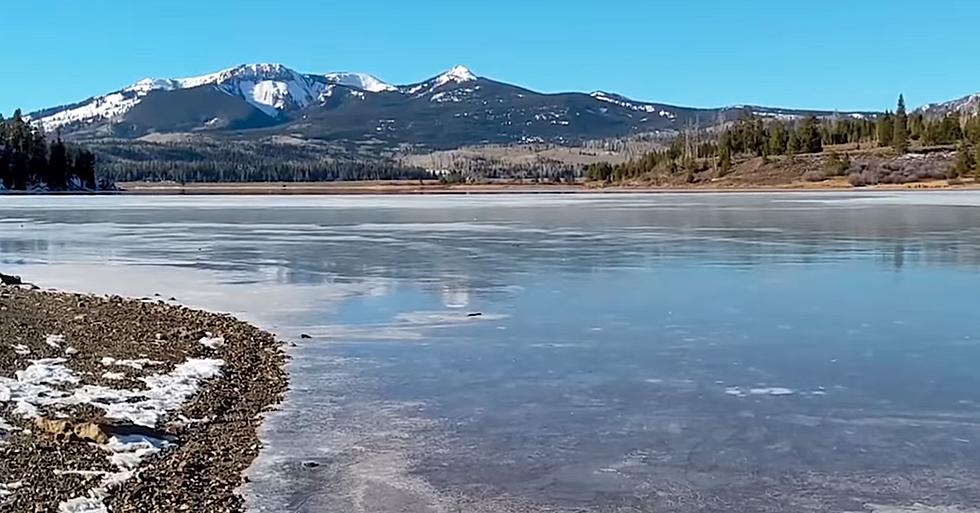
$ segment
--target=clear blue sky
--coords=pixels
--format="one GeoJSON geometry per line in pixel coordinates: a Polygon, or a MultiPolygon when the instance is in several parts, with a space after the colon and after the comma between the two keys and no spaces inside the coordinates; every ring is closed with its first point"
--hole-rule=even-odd
{"type": "Polygon", "coordinates": [[[83,0],[10,0],[0,10],[7,49],[0,67],[0,113],[19,106],[28,110],[70,102],[123,87],[146,76],[167,77],[202,74],[245,62],[280,62],[305,72],[364,71],[396,84],[417,81],[462,63],[478,74],[548,92],[604,89],[639,99],[695,106],[715,106],[741,103],[836,109],[880,109],[892,107],[898,92],[904,92],[910,106],[980,92],[980,1],[790,0],[456,0],[291,0],[83,0]]]}

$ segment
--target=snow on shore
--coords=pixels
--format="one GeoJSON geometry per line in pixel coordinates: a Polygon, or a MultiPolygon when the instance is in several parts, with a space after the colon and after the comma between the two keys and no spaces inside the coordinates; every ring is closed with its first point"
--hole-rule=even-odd
{"type": "MultiPolygon", "coordinates": [[[[33,359],[25,369],[16,371],[13,378],[0,376],[0,402],[14,404],[13,414],[25,418],[38,418],[42,408],[52,410],[56,413],[63,408],[85,404],[104,410],[106,419],[117,420],[153,429],[168,414],[180,409],[199,389],[203,382],[220,375],[224,360],[190,358],[174,367],[170,372],[153,374],[139,378],[147,386],[141,390],[118,389],[83,383],[80,375],[65,365],[68,358],[33,359]]],[[[110,453],[109,460],[118,471],[105,473],[99,486],[89,491],[87,496],[73,498],[59,505],[59,513],[100,513],[108,511],[103,501],[112,487],[130,478],[143,461],[169,445],[168,441],[143,435],[117,435],[101,446],[110,453]]],[[[107,366],[120,366],[140,370],[147,366],[163,364],[149,359],[127,360],[105,357],[100,362],[107,366]]],[[[44,341],[49,346],[60,349],[65,343],[64,336],[48,335],[44,341]]],[[[0,432],[14,431],[13,427],[0,418],[0,432]]],[[[0,488],[0,495],[13,493],[9,484],[0,488]]],[[[220,337],[214,337],[208,341],[216,346],[220,337]]]]}

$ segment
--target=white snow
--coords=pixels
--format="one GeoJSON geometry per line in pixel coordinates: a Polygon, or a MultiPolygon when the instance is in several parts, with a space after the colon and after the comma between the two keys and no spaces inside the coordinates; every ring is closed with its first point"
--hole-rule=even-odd
{"type": "Polygon", "coordinates": [[[360,89],[365,91],[374,93],[390,91],[395,91],[397,88],[380,80],[373,76],[365,73],[349,72],[334,72],[324,75],[328,82],[332,84],[337,84],[360,89]]]}
{"type": "Polygon", "coordinates": [[[13,346],[15,353],[22,356],[27,355],[31,353],[30,349],[26,345],[22,344],[17,344],[13,346]]]}
{"type": "Polygon", "coordinates": [[[102,378],[110,380],[120,380],[125,379],[126,376],[125,373],[117,372],[106,372],[101,375],[102,378]]]}
{"type": "Polygon", "coordinates": [[[162,362],[153,360],[147,358],[135,359],[118,359],[111,357],[104,357],[100,360],[103,366],[120,366],[129,367],[137,370],[141,370],[146,366],[162,365],[162,362]]]}
{"type": "Polygon", "coordinates": [[[48,334],[45,339],[45,343],[51,347],[60,349],[61,345],[64,341],[64,335],[54,335],[48,334]]]}
{"type": "MultiPolygon", "coordinates": [[[[156,454],[171,444],[164,440],[142,435],[115,435],[102,447],[110,452],[109,460],[119,471],[113,472],[100,473],[103,477],[99,485],[88,492],[87,496],[73,498],[59,504],[59,513],[109,513],[104,501],[110,490],[134,476],[138,468],[146,458],[156,454]]],[[[87,471],[78,471],[83,474],[87,471]]]]}
{"type": "Polygon", "coordinates": [[[117,390],[99,386],[87,385],[75,390],[73,398],[80,403],[89,403],[104,410],[107,419],[125,420],[137,425],[154,427],[165,414],[178,408],[192,395],[197,391],[201,382],[219,375],[223,360],[215,359],[189,359],[167,374],[159,374],[140,378],[147,386],[147,390],[117,390]]]}
{"type": "Polygon", "coordinates": [[[432,88],[433,89],[448,83],[463,83],[477,80],[477,76],[464,66],[458,65],[435,78],[432,88]]]}
{"type": "Polygon", "coordinates": [[[224,338],[219,336],[213,336],[210,334],[206,334],[206,336],[201,338],[199,341],[202,345],[211,349],[216,349],[223,346],[225,342],[224,338]]]}
{"type": "Polygon", "coordinates": [[[782,387],[757,387],[744,390],[736,386],[731,387],[727,387],[724,391],[725,394],[737,397],[743,397],[750,395],[786,396],[795,394],[797,392],[793,389],[782,387]]]}
{"type": "Polygon", "coordinates": [[[420,93],[423,95],[435,92],[439,88],[448,84],[461,84],[478,80],[478,77],[467,68],[463,66],[456,66],[430,80],[405,89],[404,92],[409,95],[416,95],[420,93]]]}
{"type": "Polygon", "coordinates": [[[748,392],[752,395],[763,395],[780,396],[791,395],[795,394],[795,390],[783,387],[763,387],[759,388],[751,388],[748,392]]]}
{"type": "Polygon", "coordinates": [[[112,464],[122,469],[129,470],[137,468],[145,458],[158,452],[170,445],[167,441],[143,435],[116,435],[110,439],[106,446],[113,454],[109,457],[112,464]]]}
{"type": "Polygon", "coordinates": [[[654,113],[660,116],[671,120],[676,118],[675,114],[665,110],[655,104],[637,103],[627,101],[618,96],[612,96],[607,93],[600,91],[596,91],[590,94],[596,100],[617,105],[632,110],[640,112],[654,113]]]}
{"type": "MultiPolygon", "coordinates": [[[[30,418],[37,416],[39,407],[57,408],[79,404],[89,404],[104,410],[106,419],[124,420],[146,427],[155,427],[164,415],[180,408],[199,388],[203,381],[219,375],[223,361],[216,359],[188,359],[166,374],[155,374],[141,378],[147,387],[142,390],[125,390],[82,384],[78,375],[63,365],[67,360],[62,358],[32,360],[26,369],[16,372],[14,378],[0,377],[0,402],[17,404],[14,414],[30,418]]],[[[109,513],[104,501],[111,488],[132,477],[141,463],[148,457],[167,447],[170,442],[142,435],[115,435],[103,447],[110,453],[109,460],[119,471],[104,474],[99,486],[89,491],[86,496],[72,498],[59,504],[58,511],[65,513],[109,513]]],[[[107,357],[102,360],[105,365],[136,365],[138,369],[149,360],[123,360],[107,357]]],[[[0,431],[13,431],[13,427],[0,418],[0,431]]],[[[8,495],[12,485],[0,485],[0,497],[8,495]]],[[[218,341],[221,337],[205,337],[201,343],[218,341]]],[[[102,376],[124,377],[119,373],[107,373],[102,376]]]]}
{"type": "Polygon", "coordinates": [[[105,418],[125,421],[153,428],[164,415],[179,408],[188,398],[196,392],[203,381],[219,375],[223,361],[216,359],[190,359],[178,365],[168,374],[157,374],[140,378],[146,385],[146,390],[121,390],[93,385],[79,385],[80,380],[74,372],[62,365],[67,360],[59,358],[55,359],[34,360],[26,370],[16,372],[16,379],[0,377],[0,400],[17,404],[14,413],[29,418],[38,416],[38,407],[50,406],[54,407],[78,404],[90,404],[105,411],[105,418]]]}
{"type": "Polygon", "coordinates": [[[85,497],[80,497],[64,501],[59,504],[58,513],[110,513],[107,507],[103,502],[101,498],[85,497]]]}
{"type": "Polygon", "coordinates": [[[23,481],[15,481],[17,482],[5,483],[0,483],[0,498],[12,495],[15,491],[23,486],[23,481]]]}
{"type": "Polygon", "coordinates": [[[70,124],[112,120],[123,115],[143,100],[146,95],[153,91],[160,90],[166,91],[212,85],[229,94],[241,97],[267,114],[274,116],[281,110],[290,106],[304,107],[319,97],[323,85],[280,64],[248,64],[201,76],[172,79],[145,78],[119,91],[89,99],[72,108],[66,108],[47,116],[30,120],[42,125],[45,130],[51,131],[70,124]]]}

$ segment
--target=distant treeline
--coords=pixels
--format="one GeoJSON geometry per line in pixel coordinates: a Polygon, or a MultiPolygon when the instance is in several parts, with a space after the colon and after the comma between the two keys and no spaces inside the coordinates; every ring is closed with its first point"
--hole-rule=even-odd
{"type": "Polygon", "coordinates": [[[245,162],[237,162],[232,160],[184,161],[168,161],[164,160],[107,162],[101,166],[101,172],[118,182],[131,181],[170,181],[183,183],[200,182],[303,182],[428,179],[435,178],[430,172],[416,168],[405,167],[393,162],[377,161],[331,160],[306,162],[302,161],[275,161],[262,159],[245,162]]]}
{"type": "Polygon", "coordinates": [[[68,146],[58,136],[54,141],[49,143],[43,131],[24,120],[20,110],[16,110],[9,121],[0,116],[0,184],[7,190],[26,190],[37,188],[59,191],[64,190],[93,190],[97,188],[95,172],[96,162],[95,156],[87,150],[68,146]]]}
{"type": "Polygon", "coordinates": [[[345,155],[342,149],[322,144],[288,144],[264,141],[193,139],[188,141],[157,143],[142,141],[101,140],[92,142],[92,149],[98,153],[100,173],[117,181],[232,182],[302,182],[372,180],[413,180],[433,178],[430,172],[376,156],[345,155]]]}
{"type": "Polygon", "coordinates": [[[899,153],[908,152],[913,141],[921,146],[950,145],[959,144],[959,162],[951,177],[962,176],[977,169],[980,158],[980,116],[964,118],[955,114],[929,119],[918,113],[907,115],[903,97],[899,96],[896,112],[886,112],[874,119],[846,117],[819,119],[813,116],[798,120],[783,120],[746,115],[721,132],[687,130],[675,137],[667,149],[650,152],[639,158],[617,165],[605,163],[591,164],[585,168],[586,177],[595,181],[622,181],[656,173],[671,174],[684,173],[690,183],[695,180],[696,173],[710,169],[716,170],[716,176],[724,176],[731,168],[735,157],[762,157],[824,152],[825,146],[849,144],[871,147],[891,147],[899,153]]]}

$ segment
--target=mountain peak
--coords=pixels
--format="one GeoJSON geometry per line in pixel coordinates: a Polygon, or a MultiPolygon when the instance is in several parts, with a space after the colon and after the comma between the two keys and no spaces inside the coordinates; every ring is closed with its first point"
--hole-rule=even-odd
{"type": "Polygon", "coordinates": [[[478,77],[474,74],[466,67],[458,64],[436,78],[437,85],[441,85],[449,82],[462,83],[477,80],[478,77]]]}
{"type": "Polygon", "coordinates": [[[334,72],[324,75],[327,81],[331,83],[336,84],[353,87],[370,92],[384,92],[397,90],[397,88],[387,83],[380,80],[372,75],[366,73],[350,72],[334,72]]]}

